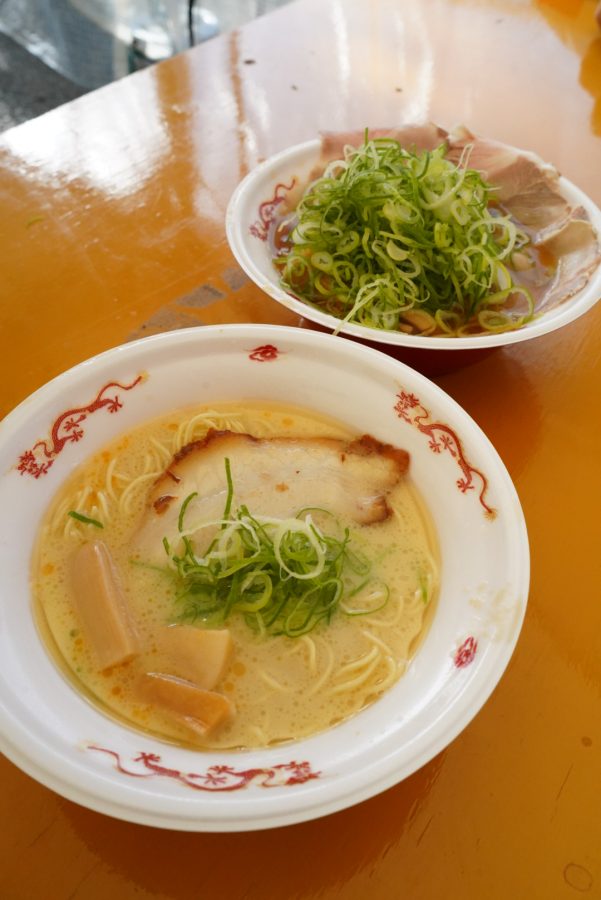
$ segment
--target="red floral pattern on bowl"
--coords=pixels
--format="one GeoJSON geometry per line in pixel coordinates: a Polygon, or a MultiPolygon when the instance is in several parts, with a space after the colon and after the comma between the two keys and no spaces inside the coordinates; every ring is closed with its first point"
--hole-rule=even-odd
{"type": "Polygon", "coordinates": [[[162,765],[162,757],[158,754],[142,752],[132,760],[142,765],[142,770],[128,768],[122,761],[119,752],[89,743],[87,749],[108,755],[113,759],[115,767],[119,773],[136,778],[162,777],[171,779],[196,790],[216,792],[230,792],[254,785],[265,788],[299,785],[318,778],[321,773],[313,771],[309,762],[293,762],[266,767],[256,767],[245,769],[239,769],[229,765],[211,765],[204,773],[185,772],[162,765]]]}
{"type": "Polygon", "coordinates": [[[103,386],[98,392],[94,400],[85,406],[70,408],[57,417],[51,428],[49,440],[43,439],[36,442],[31,449],[25,451],[20,455],[17,468],[21,475],[31,475],[36,479],[47,474],[55,459],[62,451],[67,444],[79,442],[84,436],[84,430],[81,426],[93,412],[104,408],[111,414],[116,413],[124,406],[117,393],[105,397],[105,392],[114,389],[129,392],[143,381],[143,375],[139,375],[130,385],[111,381],[103,386]]]}
{"type": "Polygon", "coordinates": [[[462,473],[462,477],[456,481],[457,488],[464,494],[475,489],[474,479],[480,483],[479,501],[483,508],[487,517],[492,520],[498,513],[486,502],[485,498],[488,488],[488,480],[484,474],[470,463],[465,455],[462,444],[455,430],[447,424],[436,422],[429,422],[430,414],[413,392],[400,391],[397,395],[397,401],[393,409],[402,420],[415,427],[429,438],[429,448],[435,453],[439,454],[446,451],[455,459],[462,473]]]}

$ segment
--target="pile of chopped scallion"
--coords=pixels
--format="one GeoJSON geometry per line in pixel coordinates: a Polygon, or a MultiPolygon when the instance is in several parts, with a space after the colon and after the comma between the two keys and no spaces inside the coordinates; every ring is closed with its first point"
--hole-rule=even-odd
{"type": "Polygon", "coordinates": [[[198,532],[198,526],[185,527],[186,510],[196,494],[190,494],[183,502],[179,517],[179,539],[184,550],[175,553],[165,537],[163,543],[179,588],[177,599],[181,621],[200,621],[210,626],[222,625],[233,614],[242,613],[248,625],[258,633],[298,637],[311,631],[320,622],[329,622],[337,608],[348,615],[364,615],[380,609],[388,602],[388,587],[370,577],[371,564],[362,554],[351,548],[349,528],[340,529],[334,516],[324,510],[301,510],[296,517],[281,519],[252,515],[243,504],[232,514],[233,485],[229,462],[225,459],[228,493],[222,520],[205,524],[204,528],[218,525],[218,532],[203,555],[196,555],[190,535],[198,532]],[[338,536],[327,533],[316,525],[314,516],[331,520],[335,530],[343,532],[338,536]]]}
{"type": "Polygon", "coordinates": [[[455,336],[479,332],[499,332],[520,327],[534,316],[533,300],[527,288],[516,284],[511,271],[512,255],[526,246],[528,239],[510,218],[490,204],[493,189],[478,172],[466,167],[469,148],[458,166],[445,158],[446,144],[432,151],[413,153],[402,148],[396,140],[387,138],[367,139],[362,147],[346,147],[344,159],[329,164],[323,175],[308,186],[296,210],[278,221],[275,244],[280,248],[274,262],[281,274],[281,284],[295,296],[342,320],[380,329],[455,336]]]}

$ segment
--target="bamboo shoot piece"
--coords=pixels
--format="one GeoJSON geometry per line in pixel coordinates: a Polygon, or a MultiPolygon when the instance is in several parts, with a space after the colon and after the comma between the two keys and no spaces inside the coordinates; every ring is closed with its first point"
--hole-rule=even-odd
{"type": "Polygon", "coordinates": [[[94,541],[81,546],[73,556],[71,568],[71,583],[75,606],[88,640],[94,650],[101,671],[128,662],[139,652],[138,638],[129,614],[115,565],[107,546],[101,541],[94,541]]]}
{"type": "Polygon", "coordinates": [[[156,635],[158,648],[157,667],[161,672],[177,676],[194,683],[199,687],[209,691],[215,688],[224,675],[233,653],[233,643],[229,629],[214,630],[198,628],[190,625],[173,625],[159,628],[156,635]]]}
{"type": "Polygon", "coordinates": [[[145,700],[159,706],[173,718],[194,731],[201,736],[205,736],[216,729],[234,715],[235,710],[233,705],[227,697],[219,693],[202,689],[187,680],[154,672],[144,674],[139,681],[140,693],[145,700]]]}

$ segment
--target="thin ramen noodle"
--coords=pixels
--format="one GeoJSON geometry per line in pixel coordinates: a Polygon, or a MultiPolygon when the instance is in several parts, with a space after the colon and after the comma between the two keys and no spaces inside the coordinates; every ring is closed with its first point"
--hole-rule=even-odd
{"type": "MultiPolygon", "coordinates": [[[[230,700],[236,713],[224,724],[202,736],[139,692],[140,674],[160,672],[162,658],[156,635],[185,612],[167,554],[161,561],[146,559],[134,542],[148,508],[149,492],[181,448],[206,436],[210,429],[250,434],[256,437],[334,438],[349,440],[357,437],[341,424],[306,411],[245,402],[243,407],[228,404],[179,411],[125,434],[82,465],[58,492],[42,524],[33,563],[33,589],[36,617],[47,643],[63,671],[87,699],[121,721],[177,744],[225,749],[267,746],[312,735],[344,720],[375,700],[402,675],[431,615],[437,592],[439,572],[436,543],[428,515],[409,477],[402,478],[387,498],[392,514],[371,526],[342,521],[339,527],[349,529],[352,546],[371,563],[370,583],[387,585],[387,600],[369,605],[357,616],[357,602],[344,597],[330,620],[297,637],[261,633],[251,628],[240,612],[215,627],[230,631],[234,649],[214,690],[230,700]],[[73,556],[85,543],[101,539],[113,559],[122,587],[124,601],[139,638],[139,652],[121,664],[101,670],[74,601],[71,568],[73,556]]],[[[192,627],[206,627],[201,620],[192,627]]]]}

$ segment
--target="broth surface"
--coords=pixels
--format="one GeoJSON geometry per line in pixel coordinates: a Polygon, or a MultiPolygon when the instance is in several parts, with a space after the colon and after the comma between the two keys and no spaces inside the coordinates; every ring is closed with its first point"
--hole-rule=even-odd
{"type": "Polygon", "coordinates": [[[35,613],[52,655],[77,688],[102,710],[133,726],[175,743],[225,749],[266,746],[305,737],[341,722],[374,700],[401,676],[429,619],[437,595],[438,569],[436,541],[426,511],[409,477],[404,477],[387,499],[393,513],[385,521],[362,526],[349,522],[354,547],[373,562],[372,575],[389,586],[389,598],[384,607],[368,614],[350,616],[338,609],[329,624],[322,623],[303,637],[263,636],[252,631],[241,614],[235,614],[219,627],[230,629],[235,647],[233,658],[216,691],[224,693],[237,707],[234,718],[211,735],[202,739],[160,709],[147,704],[135,688],[140,673],[158,671],[157,628],[177,621],[183,610],[176,599],[178,589],[166,566],[148,565],[134,554],[132,541],[143,517],[150,488],[181,447],[204,436],[209,428],[227,429],[263,437],[332,437],[350,440],[357,436],[340,424],[303,410],[248,403],[182,410],[129,432],[93,456],[69,478],[53,501],[40,530],[32,573],[35,613]],[[69,570],[71,555],[85,541],[100,539],[108,546],[118,570],[129,611],[140,636],[142,652],[130,662],[102,672],[84,634],[73,601],[69,570]],[[103,523],[102,530],[68,516],[72,510],[103,523]]]}

